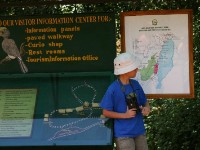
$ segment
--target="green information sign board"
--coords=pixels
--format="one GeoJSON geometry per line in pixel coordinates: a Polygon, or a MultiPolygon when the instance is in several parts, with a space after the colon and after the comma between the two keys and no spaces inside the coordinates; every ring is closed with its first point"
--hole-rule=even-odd
{"type": "Polygon", "coordinates": [[[113,73],[113,61],[116,54],[115,33],[115,21],[114,14],[110,13],[78,14],[71,14],[47,16],[18,16],[0,17],[0,105],[0,148],[15,148],[20,146],[31,148],[32,146],[49,148],[65,146],[77,148],[91,146],[112,149],[113,139],[112,120],[105,118],[99,105],[104,94],[110,84],[114,80],[113,73]]]}
{"type": "Polygon", "coordinates": [[[80,14],[71,14],[47,16],[28,16],[0,17],[0,74],[13,73],[11,74],[20,73],[47,73],[70,72],[77,72],[82,71],[86,72],[95,71],[108,71],[113,70],[113,60],[115,56],[115,23],[114,14],[110,13],[84,14],[80,14]]]}

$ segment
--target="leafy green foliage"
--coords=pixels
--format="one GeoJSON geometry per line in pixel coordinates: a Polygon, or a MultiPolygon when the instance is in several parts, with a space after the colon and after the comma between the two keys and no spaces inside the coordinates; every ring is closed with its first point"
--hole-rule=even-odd
{"type": "Polygon", "coordinates": [[[198,118],[200,117],[200,113],[199,109],[200,105],[199,100],[175,99],[169,99],[165,100],[161,99],[156,99],[158,100],[152,100],[151,103],[152,109],[152,113],[147,119],[146,117],[147,131],[147,135],[150,149],[170,150],[173,149],[189,149],[198,150],[200,147],[200,121],[198,118]]]}
{"type": "MultiPolygon", "coordinates": [[[[2,8],[0,11],[0,16],[19,15],[36,15],[55,14],[78,13],[105,12],[114,12],[116,16],[116,40],[119,48],[120,30],[120,18],[119,13],[125,11],[156,10],[160,10],[164,9],[168,10],[179,9],[193,9],[193,51],[194,59],[195,97],[194,99],[151,99],[150,103],[152,107],[152,112],[150,116],[145,119],[146,126],[147,132],[147,136],[150,150],[200,150],[200,84],[200,80],[199,76],[200,68],[200,25],[200,1],[198,0],[139,0],[135,1],[127,1],[103,3],[88,4],[88,3],[81,4],[51,5],[47,5],[38,7],[34,6],[20,7],[14,7],[2,8]]],[[[2,2],[13,2],[15,1],[9,0],[2,0],[2,2]]],[[[23,1],[24,3],[29,1],[23,1]]]]}

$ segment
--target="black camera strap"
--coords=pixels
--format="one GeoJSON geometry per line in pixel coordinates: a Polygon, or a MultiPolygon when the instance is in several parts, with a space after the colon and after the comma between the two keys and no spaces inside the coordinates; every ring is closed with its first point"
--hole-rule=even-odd
{"type": "Polygon", "coordinates": [[[129,109],[136,108],[135,112],[136,110],[138,112],[139,111],[139,107],[137,101],[137,96],[135,92],[134,93],[134,88],[132,83],[130,79],[129,80],[129,84],[130,84],[133,91],[131,92],[134,94],[132,98],[132,95],[131,97],[127,99],[127,95],[128,97],[129,95],[130,94],[126,95],[125,92],[125,88],[121,81],[120,80],[119,78],[118,81],[121,87],[121,89],[123,93],[127,104],[129,109]]]}
{"type": "MultiPolygon", "coordinates": [[[[120,79],[117,79],[120,85],[121,89],[125,96],[125,88],[120,79]]],[[[129,82],[134,93],[134,87],[130,79],[129,78],[129,82]]]]}

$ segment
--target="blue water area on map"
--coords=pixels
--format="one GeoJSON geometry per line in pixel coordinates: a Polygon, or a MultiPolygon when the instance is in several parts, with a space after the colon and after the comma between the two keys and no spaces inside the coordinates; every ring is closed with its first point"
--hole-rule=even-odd
{"type": "Polygon", "coordinates": [[[162,86],[162,82],[163,80],[167,75],[173,67],[173,63],[174,49],[174,41],[172,39],[168,39],[164,44],[160,53],[158,61],[158,72],[157,77],[158,75],[158,80],[157,89],[160,89],[162,86]]]}

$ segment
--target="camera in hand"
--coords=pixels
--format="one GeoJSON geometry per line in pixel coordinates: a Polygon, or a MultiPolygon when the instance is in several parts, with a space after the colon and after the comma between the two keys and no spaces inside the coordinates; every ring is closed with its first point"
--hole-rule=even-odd
{"type": "Polygon", "coordinates": [[[126,98],[126,102],[129,109],[135,108],[137,112],[138,110],[139,112],[139,106],[137,102],[137,97],[135,93],[131,93],[127,95],[126,98]]]}

